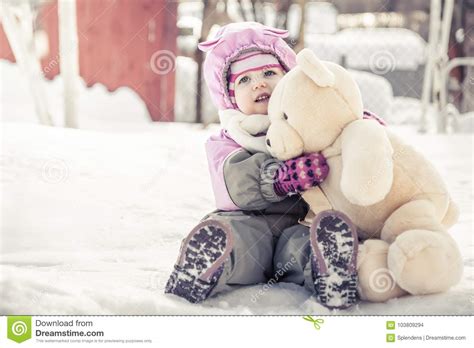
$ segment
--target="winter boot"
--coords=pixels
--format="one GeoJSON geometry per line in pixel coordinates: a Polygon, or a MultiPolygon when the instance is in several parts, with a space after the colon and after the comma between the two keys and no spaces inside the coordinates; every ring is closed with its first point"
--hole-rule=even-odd
{"type": "Polygon", "coordinates": [[[316,300],[328,308],[348,308],[357,302],[357,283],[358,281],[356,267],[357,263],[358,240],[356,228],[347,216],[340,212],[332,210],[328,210],[320,213],[315,217],[310,229],[310,235],[312,271],[316,300]]]}
{"type": "Polygon", "coordinates": [[[193,303],[198,303],[206,300],[217,283],[224,269],[224,262],[229,259],[230,253],[233,247],[232,235],[229,227],[216,220],[207,220],[202,222],[193,229],[186,239],[183,240],[177,262],[165,288],[165,293],[171,293],[183,298],[193,303]]]}

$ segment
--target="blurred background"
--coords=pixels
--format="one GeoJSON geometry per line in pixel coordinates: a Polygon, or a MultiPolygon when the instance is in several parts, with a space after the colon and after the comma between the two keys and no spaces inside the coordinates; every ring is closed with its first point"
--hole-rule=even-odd
{"type": "Polygon", "coordinates": [[[338,63],[351,71],[362,91],[365,107],[383,117],[391,124],[413,124],[419,131],[460,132],[473,131],[474,86],[474,0],[357,0],[307,1],[297,0],[267,1],[245,0],[174,1],[158,0],[2,0],[0,31],[0,54],[2,101],[2,118],[11,121],[35,121],[49,125],[79,128],[104,128],[119,123],[125,127],[150,121],[201,123],[205,125],[219,121],[201,74],[203,55],[197,48],[197,44],[211,36],[223,25],[231,22],[254,21],[289,30],[288,44],[297,52],[304,47],[312,49],[320,58],[338,63]]]}

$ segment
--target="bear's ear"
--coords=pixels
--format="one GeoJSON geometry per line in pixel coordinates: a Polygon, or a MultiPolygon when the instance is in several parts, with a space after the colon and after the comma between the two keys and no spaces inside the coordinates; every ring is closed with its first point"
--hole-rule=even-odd
{"type": "Polygon", "coordinates": [[[309,49],[305,48],[298,53],[296,58],[297,64],[307,76],[313,80],[318,86],[323,87],[330,87],[334,86],[335,82],[335,77],[333,73],[328,69],[322,61],[318,59],[314,53],[309,49]]]}

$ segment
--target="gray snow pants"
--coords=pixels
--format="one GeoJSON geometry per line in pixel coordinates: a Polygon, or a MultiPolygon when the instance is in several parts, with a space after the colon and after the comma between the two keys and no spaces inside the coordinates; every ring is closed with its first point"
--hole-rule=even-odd
{"type": "Polygon", "coordinates": [[[211,296],[244,285],[249,285],[262,283],[289,282],[304,285],[309,291],[314,292],[309,260],[310,256],[309,228],[298,223],[298,218],[304,218],[307,210],[302,203],[306,204],[301,199],[290,207],[281,211],[281,204],[274,212],[270,210],[262,211],[216,211],[207,215],[203,220],[212,219],[222,221],[231,227],[234,241],[234,247],[229,260],[225,263],[223,273],[217,284],[211,292],[211,296]]]}

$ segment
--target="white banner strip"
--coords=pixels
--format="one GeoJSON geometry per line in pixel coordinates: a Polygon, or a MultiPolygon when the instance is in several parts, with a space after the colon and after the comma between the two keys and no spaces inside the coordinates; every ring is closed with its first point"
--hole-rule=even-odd
{"type": "Polygon", "coordinates": [[[18,342],[23,347],[35,346],[50,347],[65,347],[78,346],[97,347],[125,345],[130,346],[151,347],[241,347],[247,345],[254,347],[264,346],[287,347],[294,347],[311,344],[315,347],[324,347],[319,344],[341,347],[345,344],[368,347],[395,346],[427,346],[452,347],[473,346],[473,317],[376,316],[311,316],[303,317],[299,316],[108,316],[20,316],[2,317],[0,321],[0,347],[18,347],[18,342]]]}

